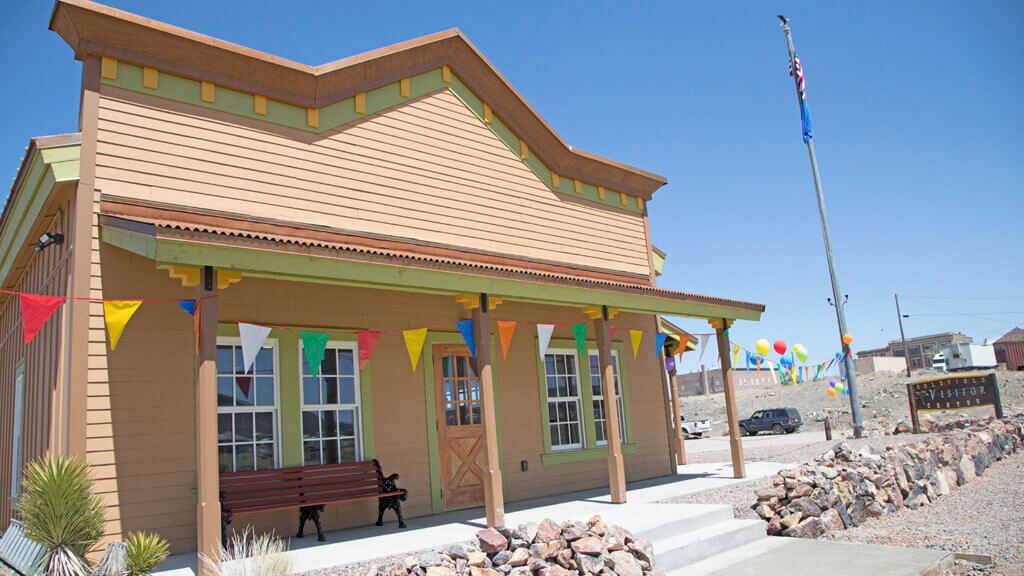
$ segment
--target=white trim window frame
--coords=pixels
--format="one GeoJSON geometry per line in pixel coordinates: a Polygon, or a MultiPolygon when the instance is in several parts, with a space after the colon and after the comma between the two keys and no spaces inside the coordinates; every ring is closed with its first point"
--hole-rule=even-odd
{"type": "Polygon", "coordinates": [[[357,343],[348,341],[328,341],[317,379],[313,380],[301,341],[299,345],[300,369],[300,407],[303,465],[316,465],[342,462],[361,461],[363,454],[363,440],[361,418],[361,389],[358,365],[359,353],[357,343]]]}
{"type": "Polygon", "coordinates": [[[584,443],[582,401],[580,383],[579,361],[576,349],[566,349],[548,348],[544,358],[544,364],[549,433],[552,452],[584,449],[584,443]]]}
{"type": "Polygon", "coordinates": [[[280,449],[281,432],[280,427],[280,370],[277,338],[267,338],[248,373],[243,373],[241,338],[217,337],[218,435],[218,459],[220,472],[228,472],[279,468],[281,460],[280,449]],[[251,378],[249,396],[244,396],[238,384],[238,378],[251,378]],[[245,449],[251,446],[251,452],[245,449]]]}
{"type": "Polygon", "coordinates": [[[25,366],[23,362],[15,368],[14,388],[13,425],[11,463],[11,489],[10,498],[19,498],[21,471],[23,425],[24,415],[24,398],[25,366]]]}
{"type": "MultiPolygon", "coordinates": [[[[599,356],[599,352],[595,349],[590,349],[588,353],[588,365],[592,390],[592,397],[596,442],[597,446],[607,446],[607,432],[605,424],[606,420],[599,356]]],[[[620,444],[627,444],[624,408],[621,384],[619,359],[617,350],[612,350],[612,357],[620,436],[620,444]]]]}

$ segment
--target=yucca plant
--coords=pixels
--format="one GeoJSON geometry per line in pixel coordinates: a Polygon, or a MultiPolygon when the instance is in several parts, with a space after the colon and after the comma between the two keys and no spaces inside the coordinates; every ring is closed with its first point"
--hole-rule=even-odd
{"type": "Polygon", "coordinates": [[[135,532],[130,534],[125,543],[126,547],[125,561],[127,568],[128,576],[144,576],[150,574],[152,570],[167,558],[169,553],[167,541],[155,533],[135,532]]]}
{"type": "Polygon", "coordinates": [[[99,497],[92,492],[93,483],[89,465],[75,458],[58,456],[41,458],[26,465],[18,507],[23,520],[25,534],[28,539],[41,545],[46,551],[42,561],[42,566],[47,576],[85,576],[90,572],[84,556],[103,535],[104,507],[99,497]]]}
{"type": "Polygon", "coordinates": [[[228,545],[220,550],[217,557],[213,558],[200,554],[200,561],[210,574],[217,576],[289,576],[293,568],[293,563],[286,553],[287,549],[285,542],[273,534],[263,534],[256,537],[250,527],[241,534],[235,533],[228,545]]]}

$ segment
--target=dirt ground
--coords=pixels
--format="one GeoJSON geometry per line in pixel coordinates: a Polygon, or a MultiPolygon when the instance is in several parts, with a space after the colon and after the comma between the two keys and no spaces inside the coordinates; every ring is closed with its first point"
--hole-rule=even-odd
{"type": "MultiPolygon", "coordinates": [[[[827,395],[828,379],[813,383],[765,388],[738,388],[736,393],[739,418],[747,418],[758,409],[789,407],[798,408],[807,429],[824,419],[824,414],[842,411],[842,421],[847,429],[851,427],[849,396],[841,395],[832,398],[827,395]]],[[[928,370],[915,370],[912,378],[907,378],[905,373],[881,372],[857,376],[862,414],[865,420],[884,417],[897,421],[901,419],[909,421],[909,408],[906,391],[906,383],[942,377],[941,373],[928,370]]],[[[711,419],[713,428],[712,434],[716,436],[726,434],[726,417],[723,393],[709,396],[693,396],[680,398],[681,412],[687,419],[711,419]]],[[[1024,372],[998,371],[1000,393],[1005,413],[1024,411],[1024,372]]],[[[963,414],[976,417],[992,415],[992,407],[978,407],[955,412],[932,414],[939,418],[951,418],[963,414]]]]}

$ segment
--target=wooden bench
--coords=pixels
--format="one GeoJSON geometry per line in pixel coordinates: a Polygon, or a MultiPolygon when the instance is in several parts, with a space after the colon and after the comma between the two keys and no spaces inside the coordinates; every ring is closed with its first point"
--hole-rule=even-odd
{"type": "Polygon", "coordinates": [[[222,515],[222,543],[226,543],[226,526],[232,522],[234,514],[252,513],[295,508],[299,508],[299,526],[297,537],[302,539],[305,522],[312,519],[315,524],[319,541],[325,540],[321,526],[320,515],[326,504],[378,499],[378,513],[377,526],[382,526],[384,511],[389,508],[395,510],[401,529],[406,527],[401,511],[401,501],[407,500],[407,490],[397,488],[398,474],[383,476],[378,460],[226,473],[220,473],[220,496],[222,515]]]}

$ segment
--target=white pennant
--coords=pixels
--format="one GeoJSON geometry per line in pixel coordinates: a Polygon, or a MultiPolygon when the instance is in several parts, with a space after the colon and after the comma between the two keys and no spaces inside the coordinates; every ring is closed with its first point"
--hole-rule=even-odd
{"type": "Polygon", "coordinates": [[[248,373],[259,351],[272,329],[273,328],[269,327],[243,323],[239,323],[238,326],[242,346],[244,369],[244,373],[248,373]]]}
{"type": "Polygon", "coordinates": [[[767,366],[768,371],[772,379],[773,385],[779,385],[775,375],[775,366],[773,362],[765,360],[765,363],[767,366]]]}
{"type": "Polygon", "coordinates": [[[537,328],[539,345],[540,357],[543,359],[546,353],[553,333],[554,325],[550,324],[537,324],[537,328]]]}
{"type": "Polygon", "coordinates": [[[700,350],[698,362],[702,359],[704,353],[709,341],[709,336],[705,335],[700,337],[701,342],[700,345],[700,350]]]}

